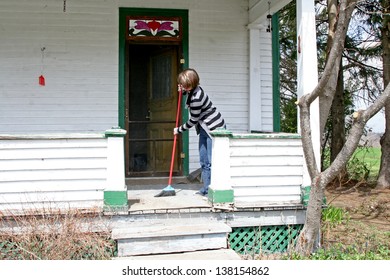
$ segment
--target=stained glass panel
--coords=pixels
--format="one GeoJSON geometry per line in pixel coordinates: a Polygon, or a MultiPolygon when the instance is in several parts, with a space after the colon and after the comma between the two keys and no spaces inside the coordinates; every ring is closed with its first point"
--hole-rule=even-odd
{"type": "Polygon", "coordinates": [[[181,18],[148,17],[142,17],[144,16],[132,17],[127,17],[128,27],[128,40],[137,40],[154,39],[170,41],[177,41],[181,40],[181,18]]]}

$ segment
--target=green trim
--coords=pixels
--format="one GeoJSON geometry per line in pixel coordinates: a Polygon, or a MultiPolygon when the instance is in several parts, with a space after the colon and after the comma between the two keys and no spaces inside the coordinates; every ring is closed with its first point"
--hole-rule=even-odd
{"type": "Polygon", "coordinates": [[[210,132],[210,134],[214,137],[231,137],[229,138],[233,137],[233,133],[231,131],[224,129],[217,129],[215,130],[210,132]]]}
{"type": "Polygon", "coordinates": [[[233,203],[234,201],[234,191],[233,189],[223,190],[215,190],[211,188],[209,188],[208,198],[211,203],[233,203]]]}
{"type": "Polygon", "coordinates": [[[297,134],[281,133],[252,133],[250,134],[233,134],[233,139],[301,139],[301,135],[297,134]]]}
{"type": "Polygon", "coordinates": [[[126,46],[125,42],[126,42],[125,36],[126,23],[125,18],[126,20],[126,15],[123,9],[119,7],[119,48],[118,79],[119,77],[118,86],[118,127],[125,129],[125,56],[126,46]]]}
{"type": "Polygon", "coordinates": [[[213,137],[217,138],[218,137],[228,137],[234,139],[301,139],[301,135],[299,134],[287,133],[271,133],[255,132],[243,134],[244,133],[236,134],[235,134],[228,130],[224,129],[216,129],[210,133],[213,137]]]}
{"type": "Polygon", "coordinates": [[[105,208],[115,209],[120,208],[127,209],[128,206],[127,191],[104,191],[104,204],[105,208]]]}
{"type": "Polygon", "coordinates": [[[279,13],[275,13],[272,17],[272,59],[273,91],[273,132],[280,132],[281,128],[280,121],[281,123],[280,110],[280,57],[279,34],[279,13]]]}
{"type": "Polygon", "coordinates": [[[121,138],[125,137],[126,133],[126,130],[121,129],[118,127],[114,127],[110,129],[105,131],[105,136],[106,138],[111,137],[123,137],[121,138]]]}
{"type": "MultiPolygon", "coordinates": [[[[119,48],[118,79],[119,77],[118,86],[118,126],[121,128],[125,128],[125,68],[126,46],[126,17],[129,15],[144,16],[153,16],[182,17],[182,22],[182,57],[185,63],[181,65],[181,71],[189,67],[189,35],[188,28],[189,24],[188,19],[188,10],[172,9],[159,9],[137,8],[119,8],[119,48]]],[[[185,156],[183,164],[183,175],[187,176],[189,173],[189,138],[188,131],[182,135],[182,149],[185,156]]],[[[182,116],[182,121],[186,122],[188,118],[188,111],[185,107],[185,100],[182,100],[181,108],[183,113],[182,116]]]]}
{"type": "Polygon", "coordinates": [[[231,232],[228,236],[229,247],[240,254],[249,255],[263,253],[267,253],[286,252],[293,247],[296,242],[301,230],[302,230],[303,226],[302,224],[293,224],[289,225],[264,225],[244,227],[233,227],[231,232]]]}
{"type": "MultiPolygon", "coordinates": [[[[311,186],[302,186],[301,189],[301,202],[306,208],[308,205],[308,204],[310,197],[311,186]]],[[[327,200],[325,196],[324,195],[323,201],[323,205],[325,205],[327,204],[327,200]]]]}

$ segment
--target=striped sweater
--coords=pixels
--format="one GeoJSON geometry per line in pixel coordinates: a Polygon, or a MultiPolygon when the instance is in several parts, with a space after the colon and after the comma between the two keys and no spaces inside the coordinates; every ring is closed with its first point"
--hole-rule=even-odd
{"type": "Polygon", "coordinates": [[[190,116],[189,120],[178,128],[178,132],[181,133],[191,128],[196,125],[202,125],[202,127],[206,126],[207,130],[212,131],[217,128],[221,128],[225,126],[225,122],[220,113],[212,103],[210,99],[200,86],[197,87],[189,92],[187,98],[186,105],[189,109],[190,116]]]}

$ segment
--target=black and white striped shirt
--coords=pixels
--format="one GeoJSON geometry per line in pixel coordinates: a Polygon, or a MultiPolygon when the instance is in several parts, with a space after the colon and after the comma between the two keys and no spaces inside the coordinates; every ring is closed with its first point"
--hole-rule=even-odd
{"type": "Polygon", "coordinates": [[[200,86],[198,86],[188,94],[186,104],[189,109],[190,116],[189,120],[178,128],[178,132],[181,133],[191,128],[195,125],[199,125],[206,126],[209,131],[213,131],[217,128],[221,128],[225,126],[225,122],[221,114],[212,103],[210,99],[200,86]]]}

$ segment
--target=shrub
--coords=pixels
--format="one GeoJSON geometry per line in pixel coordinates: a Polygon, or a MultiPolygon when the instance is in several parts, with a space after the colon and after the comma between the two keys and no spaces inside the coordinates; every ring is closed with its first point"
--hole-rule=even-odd
{"type": "Polygon", "coordinates": [[[67,212],[66,214],[54,213],[46,213],[41,215],[9,216],[0,216],[0,259],[15,260],[95,260],[110,259],[116,255],[116,244],[110,237],[110,233],[108,229],[95,231],[93,229],[96,216],[75,212],[67,212]]]}

